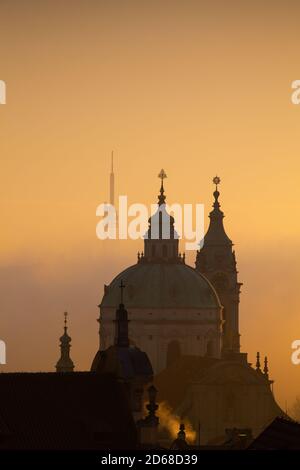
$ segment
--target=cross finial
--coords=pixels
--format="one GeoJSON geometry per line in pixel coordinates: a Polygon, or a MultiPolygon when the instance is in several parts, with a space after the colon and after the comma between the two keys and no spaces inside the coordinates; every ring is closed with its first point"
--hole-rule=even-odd
{"type": "Polygon", "coordinates": [[[125,287],[125,283],[124,285],[122,278],[121,280],[121,282],[119,286],[119,287],[121,291],[121,304],[123,304],[123,291],[125,287]]]}
{"type": "Polygon", "coordinates": [[[159,206],[165,203],[166,196],[164,195],[164,191],[163,180],[168,177],[167,176],[164,170],[165,169],[161,169],[160,174],[159,172],[158,176],[161,180],[160,196],[159,194],[158,198],[158,202],[159,206]]]}
{"type": "Polygon", "coordinates": [[[65,329],[67,326],[67,322],[68,312],[64,312],[64,323],[65,329]]]}
{"type": "Polygon", "coordinates": [[[161,170],[158,176],[161,180],[162,185],[163,183],[163,181],[166,177],[167,179],[167,176],[164,170],[165,169],[161,169],[161,170]]]}

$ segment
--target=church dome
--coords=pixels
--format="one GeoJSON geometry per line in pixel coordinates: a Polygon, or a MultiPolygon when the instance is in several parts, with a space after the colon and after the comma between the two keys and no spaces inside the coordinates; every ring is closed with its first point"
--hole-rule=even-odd
{"type": "Polygon", "coordinates": [[[191,267],[185,264],[185,255],[181,255],[178,250],[179,246],[179,238],[175,228],[174,219],[168,212],[166,207],[163,181],[167,176],[163,169],[158,175],[161,180],[160,192],[156,212],[149,218],[149,227],[144,240],[144,252],[138,254],[138,263],[126,269],[113,279],[110,285],[105,287],[105,292],[100,307],[105,308],[109,307],[116,308],[120,302],[120,288],[121,280],[125,285],[123,301],[127,308],[158,309],[165,308],[170,309],[174,308],[191,309],[220,309],[221,305],[215,290],[206,277],[191,267]]]}
{"type": "Polygon", "coordinates": [[[190,308],[194,309],[213,308],[220,308],[220,303],[217,295],[214,289],[210,283],[206,278],[191,267],[183,263],[146,263],[138,263],[126,269],[114,278],[110,285],[105,287],[105,292],[100,307],[109,307],[116,308],[120,302],[120,284],[121,280],[125,284],[124,295],[124,303],[127,308],[190,308]]]}

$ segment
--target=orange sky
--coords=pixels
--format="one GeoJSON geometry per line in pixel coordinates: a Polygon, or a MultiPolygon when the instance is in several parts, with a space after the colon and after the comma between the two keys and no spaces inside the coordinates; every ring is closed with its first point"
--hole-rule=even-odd
{"type": "Polygon", "coordinates": [[[66,1],[2,0],[0,6],[0,78],[7,84],[7,105],[0,105],[1,207],[0,279],[0,338],[7,342],[8,363],[2,370],[51,370],[57,359],[64,310],[69,309],[73,344],[72,356],[79,370],[88,368],[98,345],[96,317],[104,283],[126,265],[135,261],[140,242],[121,242],[117,246],[100,242],[95,235],[97,205],[108,198],[109,153],[114,148],[116,157],[116,192],[129,196],[129,202],[155,203],[159,185],[157,174],[163,166],[168,174],[166,190],[169,203],[205,203],[206,216],[212,204],[212,178],[217,172],[221,177],[221,202],[228,234],[235,243],[240,279],[244,283],[241,300],[241,322],[242,346],[253,362],[257,350],[270,355],[270,372],[275,381],[275,392],[282,406],[290,405],[300,390],[300,367],[290,364],[291,342],[300,338],[298,287],[300,283],[299,158],[300,107],[291,103],[291,82],[300,78],[299,51],[299,2],[295,1],[194,1],[66,1]]]}

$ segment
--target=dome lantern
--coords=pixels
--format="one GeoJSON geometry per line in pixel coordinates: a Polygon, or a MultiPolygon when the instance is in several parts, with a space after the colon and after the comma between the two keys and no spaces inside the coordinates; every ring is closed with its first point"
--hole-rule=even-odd
{"type": "Polygon", "coordinates": [[[149,228],[144,237],[144,257],[138,259],[139,262],[160,262],[183,263],[185,258],[180,256],[178,251],[179,239],[178,235],[174,227],[174,218],[167,212],[165,203],[166,197],[164,193],[164,188],[163,181],[167,176],[164,170],[162,169],[158,176],[161,180],[160,194],[159,194],[158,199],[157,210],[149,219],[149,228]]]}

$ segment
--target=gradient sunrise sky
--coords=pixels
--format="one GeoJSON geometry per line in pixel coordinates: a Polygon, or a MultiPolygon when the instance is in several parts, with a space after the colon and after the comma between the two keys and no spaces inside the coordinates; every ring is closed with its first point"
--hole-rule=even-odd
{"type": "MultiPolygon", "coordinates": [[[[101,242],[95,236],[97,204],[109,199],[110,150],[115,150],[116,194],[127,194],[130,202],[154,203],[159,189],[158,172],[163,167],[169,175],[165,185],[168,203],[204,203],[207,216],[212,204],[212,177],[219,173],[222,180],[220,189],[227,233],[235,244],[240,279],[243,283],[240,312],[242,348],[254,363],[256,350],[268,355],[276,396],[283,407],[291,405],[300,391],[300,366],[291,365],[291,342],[300,338],[299,304],[300,266],[299,174],[300,166],[300,107],[291,103],[291,82],[300,78],[299,49],[300,33],[299,24],[300,4],[296,1],[180,1],[78,0],[68,1],[0,0],[0,78],[7,84],[7,105],[0,105],[1,209],[0,279],[0,337],[7,343],[7,365],[0,370],[52,370],[59,356],[58,339],[62,331],[64,310],[70,311],[70,333],[73,339],[72,357],[79,370],[88,369],[98,346],[97,305],[101,299],[104,284],[127,265],[134,263],[142,242],[101,242]]],[[[193,264],[195,256],[192,252],[187,259],[193,264]]]]}

